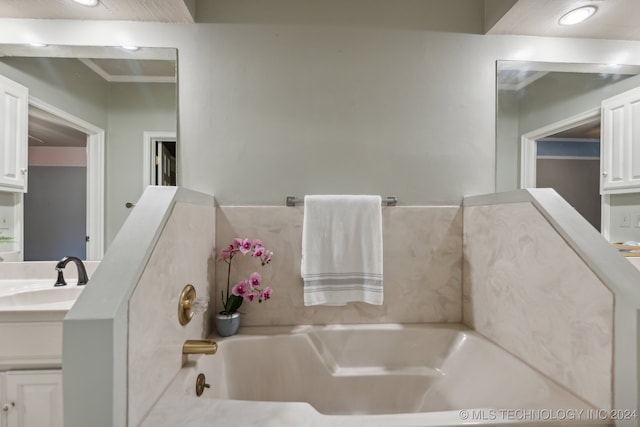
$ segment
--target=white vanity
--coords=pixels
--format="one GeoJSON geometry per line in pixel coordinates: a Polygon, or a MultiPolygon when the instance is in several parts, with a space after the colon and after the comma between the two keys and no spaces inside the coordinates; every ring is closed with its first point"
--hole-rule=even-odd
{"type": "MultiPolygon", "coordinates": [[[[77,285],[76,270],[72,265],[65,269],[68,285],[63,287],[53,287],[56,280],[55,262],[23,262],[19,263],[0,263],[0,351],[0,427],[63,427],[62,370],[62,337],[63,319],[85,287],[77,285]]],[[[99,262],[85,262],[86,268],[91,276],[99,262]]]]}

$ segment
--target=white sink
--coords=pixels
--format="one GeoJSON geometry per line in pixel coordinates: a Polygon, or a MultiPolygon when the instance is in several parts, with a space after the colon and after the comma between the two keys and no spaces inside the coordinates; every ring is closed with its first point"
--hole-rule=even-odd
{"type": "Polygon", "coordinates": [[[14,280],[8,281],[0,280],[0,311],[33,310],[67,310],[71,308],[83,290],[85,286],[79,286],[70,283],[66,286],[58,287],[53,286],[54,281],[50,280],[14,280]]]}
{"type": "Polygon", "coordinates": [[[0,297],[0,307],[30,306],[33,305],[68,303],[72,305],[78,297],[84,288],[84,286],[70,286],[66,287],[53,287],[46,289],[41,288],[32,290],[21,291],[13,294],[0,297]]]}

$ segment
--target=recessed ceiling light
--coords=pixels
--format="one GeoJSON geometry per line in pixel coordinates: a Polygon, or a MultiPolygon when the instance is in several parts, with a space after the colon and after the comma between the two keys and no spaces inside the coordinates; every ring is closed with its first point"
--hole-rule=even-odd
{"type": "Polygon", "coordinates": [[[84,6],[93,7],[97,6],[99,2],[99,0],[72,0],[75,2],[84,6]]]}
{"type": "Polygon", "coordinates": [[[132,51],[136,51],[140,49],[140,47],[132,45],[121,45],[121,48],[127,50],[132,51]]]}
{"type": "Polygon", "coordinates": [[[578,24],[584,21],[596,13],[597,9],[595,6],[585,6],[573,10],[569,12],[564,15],[559,19],[558,23],[565,26],[578,24]]]}
{"type": "Polygon", "coordinates": [[[31,41],[30,46],[35,47],[47,47],[48,45],[44,43],[38,42],[32,42],[31,41]]]}

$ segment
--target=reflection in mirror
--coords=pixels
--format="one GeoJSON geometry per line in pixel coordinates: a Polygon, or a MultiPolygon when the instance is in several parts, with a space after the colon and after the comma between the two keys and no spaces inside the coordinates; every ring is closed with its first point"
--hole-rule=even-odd
{"type": "Polygon", "coordinates": [[[640,85],[640,67],[619,65],[551,63],[508,61],[497,61],[496,191],[506,191],[522,188],[542,187],[553,188],[593,225],[599,231],[602,225],[600,187],[600,136],[601,132],[600,105],[602,101],[640,85]]]}
{"type": "Polygon", "coordinates": [[[0,45],[0,75],[29,88],[28,129],[28,181],[26,193],[0,193],[0,236],[12,237],[0,242],[0,258],[7,260],[53,260],[71,255],[86,259],[100,259],[130,211],[124,207],[127,201],[136,201],[147,184],[156,183],[151,175],[158,172],[149,166],[157,164],[155,154],[160,140],[167,177],[164,182],[175,185],[177,110],[175,49],[147,48],[131,51],[116,47],[0,45]]]}

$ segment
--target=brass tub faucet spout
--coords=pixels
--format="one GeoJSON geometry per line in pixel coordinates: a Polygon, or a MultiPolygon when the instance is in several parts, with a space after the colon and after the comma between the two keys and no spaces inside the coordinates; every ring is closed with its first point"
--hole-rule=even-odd
{"type": "Polygon", "coordinates": [[[215,354],[217,351],[217,343],[212,340],[186,340],[183,346],[182,353],[185,354],[215,354]]]}

